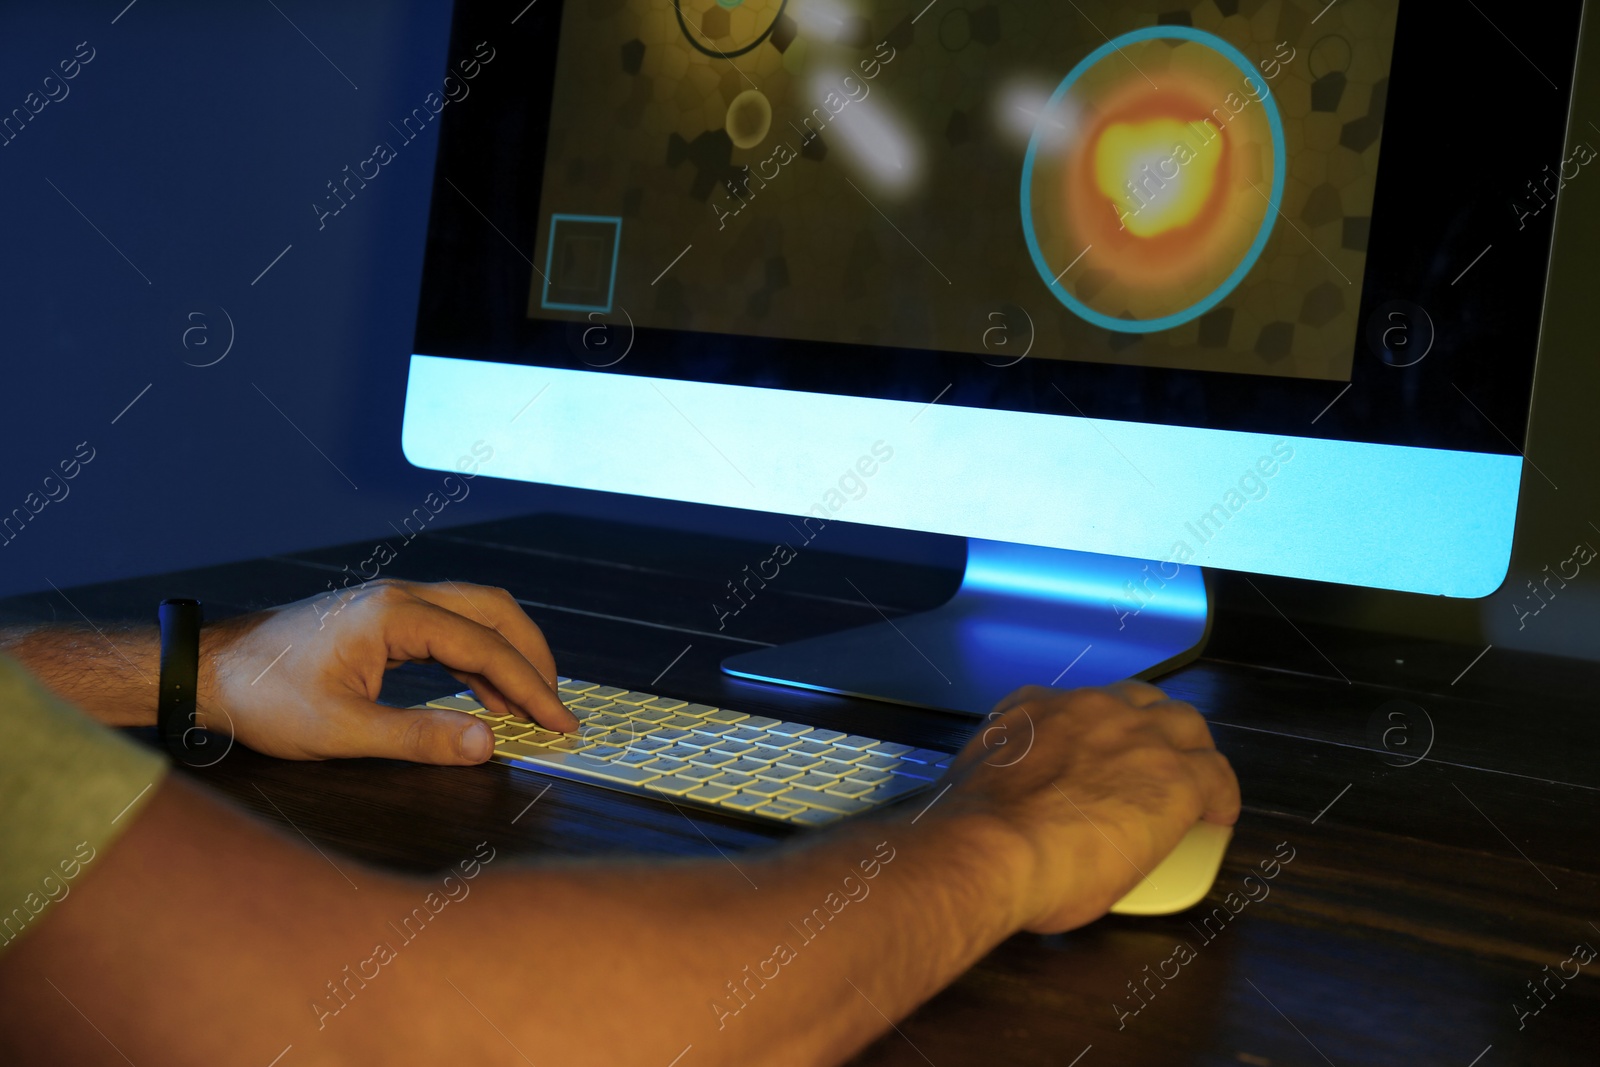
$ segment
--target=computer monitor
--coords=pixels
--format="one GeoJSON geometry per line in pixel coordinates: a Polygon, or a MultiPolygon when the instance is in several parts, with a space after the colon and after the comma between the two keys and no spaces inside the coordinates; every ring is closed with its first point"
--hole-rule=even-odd
{"type": "MultiPolygon", "coordinates": [[[[1452,10],[1371,0],[1146,0],[1087,8],[1055,1],[617,0],[501,6],[462,0],[455,13],[448,76],[395,130],[408,140],[438,127],[439,151],[403,433],[405,456],[427,468],[792,515],[793,538],[719,589],[705,622],[723,628],[834,520],[965,536],[970,557],[960,592],[937,611],[731,658],[725,669],[742,677],[980,714],[1018,684],[1089,684],[1160,673],[1197,655],[1211,626],[1204,567],[1462,597],[1483,597],[1503,582],[1511,552],[1556,192],[1587,168],[1600,132],[1566,125],[1581,3],[1545,4],[1536,33],[1504,2],[1452,10]]],[[[869,578],[839,594],[874,602],[869,578]]]]}

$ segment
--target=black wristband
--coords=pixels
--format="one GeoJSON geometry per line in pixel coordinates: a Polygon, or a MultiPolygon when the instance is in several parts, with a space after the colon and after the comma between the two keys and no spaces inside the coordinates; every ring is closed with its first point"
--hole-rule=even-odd
{"type": "Polygon", "coordinates": [[[178,757],[186,751],[187,734],[195,725],[199,662],[199,640],[202,617],[201,604],[198,600],[177,598],[163,601],[158,609],[161,635],[157,726],[160,737],[170,753],[178,757]]]}

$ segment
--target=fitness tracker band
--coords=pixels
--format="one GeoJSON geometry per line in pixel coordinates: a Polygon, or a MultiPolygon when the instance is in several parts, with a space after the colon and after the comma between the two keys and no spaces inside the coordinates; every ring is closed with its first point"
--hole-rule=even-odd
{"type": "Polygon", "coordinates": [[[159,735],[168,751],[175,756],[181,756],[187,749],[187,734],[196,727],[196,707],[199,665],[199,643],[202,609],[199,600],[175,598],[163,601],[159,607],[160,641],[159,691],[157,723],[159,735]]]}

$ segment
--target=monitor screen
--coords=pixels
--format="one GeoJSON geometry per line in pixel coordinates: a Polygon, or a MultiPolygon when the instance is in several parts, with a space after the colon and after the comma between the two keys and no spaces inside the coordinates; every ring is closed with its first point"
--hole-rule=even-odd
{"type": "Polygon", "coordinates": [[[544,251],[527,306],[533,318],[608,315],[622,299],[637,326],[873,346],[913,347],[1003,359],[1029,345],[1036,358],[1345,381],[1350,379],[1395,28],[1395,6],[1376,0],[1346,0],[1318,26],[1292,5],[1197,26],[1156,21],[1170,4],[1129,4],[1096,21],[1055,0],[928,8],[919,20],[874,20],[836,4],[753,0],[731,5],[687,0],[672,11],[628,6],[562,21],[535,247],[544,251]]]}

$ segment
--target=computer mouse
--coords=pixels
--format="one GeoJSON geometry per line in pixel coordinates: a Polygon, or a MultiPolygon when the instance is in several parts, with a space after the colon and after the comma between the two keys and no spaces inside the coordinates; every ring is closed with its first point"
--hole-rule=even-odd
{"type": "Polygon", "coordinates": [[[1131,891],[1111,907],[1111,913],[1142,916],[1171,914],[1192,907],[1203,899],[1213,884],[1232,834],[1232,827],[1202,821],[1195,824],[1173,850],[1131,891]]]}

